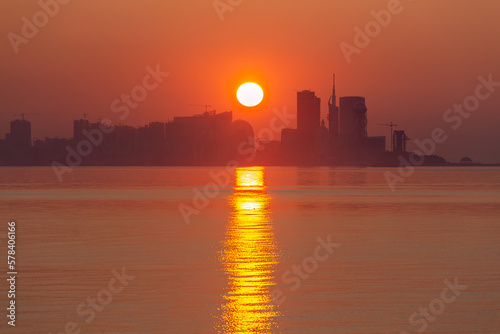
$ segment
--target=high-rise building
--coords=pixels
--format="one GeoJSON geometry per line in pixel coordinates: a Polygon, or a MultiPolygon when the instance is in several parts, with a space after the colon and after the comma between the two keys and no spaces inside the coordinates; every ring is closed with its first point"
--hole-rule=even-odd
{"type": "Polygon", "coordinates": [[[31,146],[31,123],[28,121],[23,119],[21,120],[17,120],[11,121],[10,126],[10,133],[6,134],[6,141],[7,145],[16,148],[27,148],[31,146]]]}
{"type": "Polygon", "coordinates": [[[297,93],[297,132],[299,144],[299,149],[308,156],[317,154],[319,150],[320,128],[320,108],[321,100],[316,96],[314,92],[307,90],[305,90],[297,93]]]}
{"type": "Polygon", "coordinates": [[[339,134],[343,147],[348,150],[359,149],[366,143],[367,137],[367,110],[364,97],[352,96],[347,97],[341,97],[340,100],[339,127],[339,134]]]}
{"type": "Polygon", "coordinates": [[[406,143],[408,140],[404,130],[396,130],[398,131],[394,131],[393,136],[394,149],[392,150],[396,153],[402,153],[406,152],[406,143]]]}
{"type": "Polygon", "coordinates": [[[200,115],[179,117],[174,117],[174,121],[166,124],[167,144],[171,150],[171,156],[175,159],[174,163],[195,164],[193,165],[208,164],[227,164],[230,160],[246,159],[248,155],[242,155],[239,151],[253,150],[255,146],[253,129],[249,123],[239,120],[232,122],[232,111],[217,114],[215,111],[207,111],[200,115]]]}
{"type": "Polygon", "coordinates": [[[339,108],[337,105],[336,98],[335,77],[335,73],[333,76],[333,90],[328,104],[329,106],[329,111],[328,115],[329,127],[330,143],[331,147],[335,149],[338,145],[339,131],[339,108]]]}
{"type": "Polygon", "coordinates": [[[166,127],[164,122],[150,122],[148,126],[148,135],[151,142],[156,143],[164,143],[166,136],[165,129],[166,127]]]}
{"type": "Polygon", "coordinates": [[[143,127],[139,127],[137,130],[137,145],[140,150],[149,152],[154,150],[161,149],[165,147],[166,134],[165,129],[166,128],[165,123],[161,122],[150,122],[149,124],[143,127]]]}
{"type": "Polygon", "coordinates": [[[90,127],[90,122],[87,120],[82,119],[78,120],[74,120],[73,123],[73,140],[77,141],[81,140],[85,138],[82,132],[89,129],[90,127]]]}

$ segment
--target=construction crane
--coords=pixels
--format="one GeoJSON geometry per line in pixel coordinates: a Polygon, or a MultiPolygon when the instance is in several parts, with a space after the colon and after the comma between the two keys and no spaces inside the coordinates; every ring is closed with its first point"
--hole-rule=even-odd
{"type": "Polygon", "coordinates": [[[394,145],[393,132],[393,128],[398,126],[398,125],[392,122],[388,123],[390,124],[376,124],[380,126],[385,126],[390,127],[391,135],[390,133],[391,143],[391,151],[394,151],[394,145]]]}
{"type": "Polygon", "coordinates": [[[14,114],[14,116],[21,116],[21,117],[24,122],[24,116],[32,116],[41,115],[39,114],[31,114],[21,113],[19,114],[14,114]]]}
{"type": "Polygon", "coordinates": [[[212,106],[207,104],[201,105],[196,105],[192,104],[189,106],[200,106],[205,107],[205,112],[209,112],[208,111],[209,106],[211,108],[212,106]]]}

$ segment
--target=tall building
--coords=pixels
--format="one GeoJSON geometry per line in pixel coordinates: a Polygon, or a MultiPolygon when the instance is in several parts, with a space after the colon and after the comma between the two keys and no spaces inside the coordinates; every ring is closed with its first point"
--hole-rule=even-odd
{"type": "Polygon", "coordinates": [[[339,134],[343,147],[348,150],[358,150],[362,148],[362,146],[366,144],[367,136],[367,110],[364,97],[351,96],[347,97],[341,97],[340,100],[339,127],[339,134]]]}
{"type": "Polygon", "coordinates": [[[149,124],[143,127],[139,127],[137,130],[137,146],[140,150],[148,152],[155,150],[161,149],[165,147],[166,135],[165,129],[166,129],[165,123],[161,122],[150,122],[149,124]]]}
{"type": "Polygon", "coordinates": [[[321,162],[328,160],[330,154],[330,150],[329,150],[331,146],[330,141],[330,134],[324,119],[322,119],[321,122],[320,133],[320,137],[319,141],[320,145],[320,149],[319,151],[321,162]]]}
{"type": "Polygon", "coordinates": [[[316,96],[314,92],[307,90],[305,90],[297,93],[297,132],[299,145],[299,149],[306,155],[315,155],[319,152],[320,128],[320,108],[321,100],[316,96]]]}
{"type": "Polygon", "coordinates": [[[241,154],[242,151],[255,150],[253,129],[249,123],[241,120],[232,121],[232,111],[217,114],[215,111],[207,111],[200,115],[179,117],[174,117],[173,121],[166,124],[167,145],[171,151],[174,165],[179,163],[196,165],[209,164],[220,164],[224,165],[232,160],[247,159],[248,155],[241,154]]]}
{"type": "Polygon", "coordinates": [[[10,126],[10,133],[6,134],[6,141],[7,145],[16,148],[26,148],[31,147],[31,123],[28,121],[23,119],[21,120],[17,120],[11,121],[10,126]]]}
{"type": "Polygon", "coordinates": [[[393,151],[396,153],[402,153],[406,152],[406,143],[408,140],[404,130],[398,130],[393,132],[393,140],[394,146],[393,151]]]}
{"type": "Polygon", "coordinates": [[[147,132],[148,140],[152,143],[159,145],[164,143],[166,138],[166,127],[164,122],[150,122],[148,126],[147,125],[148,130],[147,132]]]}
{"type": "Polygon", "coordinates": [[[335,74],[333,74],[333,91],[328,103],[329,107],[328,119],[329,123],[329,128],[330,144],[333,149],[337,148],[339,135],[339,107],[337,106],[336,97],[335,78],[335,74]]]}
{"type": "Polygon", "coordinates": [[[78,141],[84,139],[83,130],[88,130],[90,127],[90,122],[87,120],[81,119],[79,120],[74,120],[73,123],[73,140],[78,141]]]}

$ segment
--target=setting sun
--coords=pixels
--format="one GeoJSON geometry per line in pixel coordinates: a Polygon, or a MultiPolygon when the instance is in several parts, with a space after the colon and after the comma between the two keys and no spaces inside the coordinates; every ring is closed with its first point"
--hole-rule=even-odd
{"type": "Polygon", "coordinates": [[[262,88],[256,84],[251,82],[247,82],[239,87],[237,94],[237,98],[239,102],[243,105],[247,107],[253,107],[258,105],[263,100],[264,94],[262,88]]]}

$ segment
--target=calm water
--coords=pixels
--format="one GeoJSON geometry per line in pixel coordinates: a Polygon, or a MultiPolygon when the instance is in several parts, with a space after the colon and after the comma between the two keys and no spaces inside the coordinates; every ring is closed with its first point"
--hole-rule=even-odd
{"type": "MultiPolygon", "coordinates": [[[[7,220],[17,221],[17,327],[8,328],[4,310],[0,332],[25,333],[65,333],[66,325],[84,333],[403,333],[414,333],[425,328],[425,333],[500,333],[500,168],[422,168],[391,192],[383,174],[392,169],[300,168],[241,168],[226,181],[223,168],[78,168],[59,183],[51,168],[1,168],[0,176],[0,254],[6,254],[7,220]],[[112,271],[122,272],[122,267],[129,277],[125,285],[117,281],[112,271]],[[214,199],[195,197],[194,188],[203,192],[205,186],[214,199]],[[449,290],[441,292],[456,279],[461,287],[456,294],[449,290]],[[223,187],[214,187],[213,172],[220,173],[223,187]],[[179,208],[181,203],[186,216],[191,212],[188,225],[179,208]],[[417,313],[430,307],[426,316],[417,313]],[[95,308],[89,305],[97,298],[95,308]],[[110,282],[116,286],[111,293],[110,282]]],[[[6,283],[0,285],[0,310],[7,308],[6,283]]],[[[1,271],[4,278],[7,265],[1,264],[1,271]]]]}

